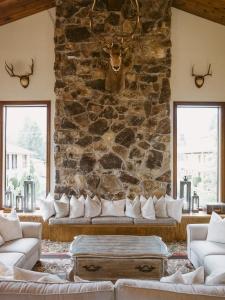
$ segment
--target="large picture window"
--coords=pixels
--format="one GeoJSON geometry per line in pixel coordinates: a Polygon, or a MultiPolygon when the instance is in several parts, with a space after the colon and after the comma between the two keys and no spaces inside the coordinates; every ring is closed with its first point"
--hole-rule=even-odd
{"type": "Polygon", "coordinates": [[[1,124],[1,144],[0,142],[2,159],[1,168],[1,193],[3,201],[2,200],[1,207],[6,207],[5,203],[6,196],[9,190],[12,196],[12,206],[15,206],[16,196],[24,193],[24,180],[33,180],[35,187],[35,194],[36,206],[38,207],[40,199],[46,196],[47,192],[49,192],[50,172],[49,160],[50,158],[50,143],[49,139],[50,123],[50,102],[30,102],[26,103],[18,102],[0,102],[1,124]]]}
{"type": "Polygon", "coordinates": [[[223,182],[224,174],[223,162],[224,158],[224,118],[224,103],[175,103],[174,106],[174,194],[179,196],[180,192],[179,189],[181,180],[182,181],[186,175],[189,181],[191,181],[192,191],[192,195],[194,191],[199,195],[200,201],[200,207],[204,207],[208,203],[213,203],[223,201],[224,189],[222,182],[223,182]]]}

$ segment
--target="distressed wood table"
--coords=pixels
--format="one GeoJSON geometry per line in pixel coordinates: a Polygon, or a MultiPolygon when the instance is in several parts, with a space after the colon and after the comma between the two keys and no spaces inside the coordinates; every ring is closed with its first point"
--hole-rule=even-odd
{"type": "Polygon", "coordinates": [[[70,251],[73,258],[73,270],[70,276],[71,280],[74,274],[75,275],[88,280],[110,280],[114,281],[120,278],[151,279],[158,279],[164,276],[167,263],[167,258],[169,254],[166,244],[162,241],[160,237],[154,236],[133,236],[97,235],[80,235],[75,238],[70,247],[70,251]]]}

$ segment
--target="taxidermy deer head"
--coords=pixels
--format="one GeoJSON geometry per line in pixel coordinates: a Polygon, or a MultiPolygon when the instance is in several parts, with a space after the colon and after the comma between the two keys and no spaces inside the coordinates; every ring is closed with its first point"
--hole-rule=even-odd
{"type": "Polygon", "coordinates": [[[30,80],[30,76],[33,75],[34,67],[34,61],[32,58],[32,65],[30,67],[30,72],[26,74],[23,75],[15,74],[14,69],[14,67],[11,63],[10,67],[5,61],[5,69],[11,78],[12,77],[16,77],[20,79],[20,83],[23,88],[27,88],[29,86],[30,80]]]}
{"type": "MultiPolygon", "coordinates": [[[[114,34],[111,42],[107,42],[105,38],[95,34],[94,28],[94,24],[93,16],[95,9],[96,4],[96,0],[94,0],[89,16],[90,16],[90,29],[92,33],[101,44],[103,49],[109,56],[109,60],[108,69],[106,73],[106,80],[105,89],[112,92],[119,92],[124,86],[125,81],[124,78],[124,58],[127,52],[130,47],[130,43],[133,39],[134,35],[135,34],[140,23],[140,11],[139,7],[138,0],[130,0],[132,6],[136,5],[135,6],[136,14],[135,13],[136,19],[135,24],[131,33],[124,33],[122,29],[118,34],[114,34]]],[[[120,27],[123,28],[123,24],[121,24],[120,27]]]]}
{"type": "Polygon", "coordinates": [[[210,76],[212,76],[211,65],[210,63],[208,70],[208,72],[206,74],[202,75],[198,75],[194,73],[194,65],[192,68],[192,76],[195,77],[195,85],[199,88],[200,88],[204,85],[205,79],[205,77],[210,76]]]}

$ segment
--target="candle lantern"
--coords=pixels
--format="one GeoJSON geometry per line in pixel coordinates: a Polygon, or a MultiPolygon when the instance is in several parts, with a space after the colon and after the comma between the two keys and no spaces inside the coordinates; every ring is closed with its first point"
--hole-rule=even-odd
{"type": "Polygon", "coordinates": [[[199,212],[199,198],[198,194],[194,191],[194,193],[192,197],[192,212],[197,212],[195,213],[199,212]]]}
{"type": "Polygon", "coordinates": [[[27,180],[24,181],[24,206],[23,208],[25,212],[33,212],[35,208],[35,182],[31,179],[30,175],[27,180]]]}
{"type": "Polygon", "coordinates": [[[23,210],[24,202],[24,198],[22,194],[21,193],[20,191],[16,197],[16,211],[18,212],[22,212],[23,210]]]}
{"type": "Polygon", "coordinates": [[[186,213],[190,213],[191,209],[191,183],[188,179],[186,175],[183,180],[184,181],[180,181],[180,198],[182,198],[184,199],[184,203],[183,212],[186,213]]]}
{"type": "Polygon", "coordinates": [[[4,203],[4,207],[7,208],[12,208],[13,204],[13,193],[10,187],[9,186],[5,193],[4,203]]]}

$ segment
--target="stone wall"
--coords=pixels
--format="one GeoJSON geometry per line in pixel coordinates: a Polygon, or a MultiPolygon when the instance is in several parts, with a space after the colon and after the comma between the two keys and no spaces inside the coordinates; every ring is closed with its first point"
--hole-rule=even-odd
{"type": "MultiPolygon", "coordinates": [[[[171,173],[170,168],[170,90],[171,47],[170,34],[171,3],[167,0],[139,0],[141,11],[141,34],[136,37],[132,43],[124,60],[132,62],[125,75],[125,89],[118,93],[110,93],[105,90],[106,64],[109,58],[104,53],[98,40],[90,33],[88,12],[92,1],[88,0],[57,0],[57,16],[55,34],[55,53],[56,57],[55,66],[56,82],[55,89],[57,97],[55,123],[55,154],[56,178],[55,193],[57,197],[64,192],[69,193],[74,190],[95,193],[106,198],[122,199],[125,195],[132,196],[142,193],[146,195],[170,192],[171,173]]],[[[105,32],[108,39],[118,23],[119,18],[117,12],[106,12],[100,11],[100,16],[97,16],[96,29],[100,35],[105,32]]],[[[104,8],[104,0],[99,0],[99,8],[104,8]]]]}

